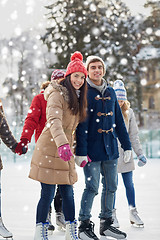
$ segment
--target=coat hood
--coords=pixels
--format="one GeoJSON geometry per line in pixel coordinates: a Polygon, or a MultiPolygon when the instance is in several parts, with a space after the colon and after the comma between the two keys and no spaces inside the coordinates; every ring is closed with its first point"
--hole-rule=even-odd
{"type": "Polygon", "coordinates": [[[51,94],[55,92],[59,91],[62,96],[63,94],[63,96],[65,100],[65,101],[69,102],[69,93],[66,87],[65,87],[61,85],[60,85],[59,81],[54,81],[56,80],[52,81],[51,82],[47,88],[45,89],[44,93],[44,97],[46,101],[47,101],[50,95],[51,94]]]}

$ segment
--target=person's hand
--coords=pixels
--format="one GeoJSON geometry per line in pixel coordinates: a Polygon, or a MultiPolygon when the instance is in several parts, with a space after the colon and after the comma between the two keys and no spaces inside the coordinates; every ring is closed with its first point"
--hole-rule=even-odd
{"type": "Polygon", "coordinates": [[[24,138],[21,139],[21,140],[17,145],[15,149],[15,153],[17,153],[19,155],[25,154],[28,150],[28,143],[29,143],[28,139],[24,138]]]}
{"type": "Polygon", "coordinates": [[[144,166],[147,162],[147,158],[142,154],[138,156],[139,161],[138,162],[138,166],[140,167],[144,166]]]}
{"type": "Polygon", "coordinates": [[[130,161],[132,151],[131,150],[127,150],[125,151],[124,152],[124,162],[127,163],[130,161]]]}
{"type": "Polygon", "coordinates": [[[75,161],[77,165],[81,167],[85,167],[85,166],[87,163],[93,161],[89,158],[88,154],[87,156],[75,156],[75,161]]]}
{"type": "Polygon", "coordinates": [[[71,158],[72,155],[73,157],[73,153],[71,151],[69,144],[65,144],[59,147],[58,148],[58,153],[60,158],[65,161],[69,161],[71,158]]]}

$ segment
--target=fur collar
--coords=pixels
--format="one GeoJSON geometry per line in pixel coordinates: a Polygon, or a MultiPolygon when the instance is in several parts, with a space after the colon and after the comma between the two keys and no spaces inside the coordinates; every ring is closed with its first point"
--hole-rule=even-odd
{"type": "Polygon", "coordinates": [[[51,81],[51,82],[47,88],[45,89],[44,94],[45,99],[47,100],[50,94],[55,91],[55,90],[60,92],[61,95],[63,95],[65,101],[69,102],[69,93],[66,87],[65,87],[61,85],[60,84],[59,82],[54,80],[55,81],[51,81]]]}

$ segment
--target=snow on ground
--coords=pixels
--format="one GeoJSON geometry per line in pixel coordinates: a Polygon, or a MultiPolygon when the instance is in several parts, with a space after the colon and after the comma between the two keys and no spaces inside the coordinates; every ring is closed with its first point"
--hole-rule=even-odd
{"type": "MultiPolygon", "coordinates": [[[[39,199],[40,191],[40,185],[39,183],[28,178],[29,168],[30,163],[25,161],[21,157],[22,161],[12,162],[5,162],[3,171],[2,172],[2,215],[5,226],[14,234],[14,240],[33,240],[35,227],[35,222],[36,206],[39,199]]],[[[134,178],[136,193],[136,201],[139,214],[145,224],[145,228],[136,228],[132,226],[129,221],[129,216],[127,203],[125,195],[124,187],[122,183],[121,176],[119,176],[119,186],[117,192],[117,214],[120,225],[120,229],[124,231],[128,234],[128,240],[160,240],[160,163],[160,159],[150,159],[145,167],[139,168],[136,161],[136,170],[134,173],[134,178]]],[[[84,186],[83,170],[81,168],[77,168],[79,179],[74,188],[75,193],[76,213],[76,217],[78,217],[79,206],[84,186]]],[[[99,221],[98,216],[100,209],[100,199],[101,187],[100,185],[99,195],[95,197],[94,204],[92,210],[92,220],[95,224],[95,232],[99,237],[99,221]]],[[[48,238],[51,240],[65,240],[64,233],[57,230],[55,230],[53,234],[48,238]]],[[[54,209],[52,215],[52,220],[55,226],[55,220],[54,209]]],[[[101,240],[106,238],[102,237],[101,240]]]]}

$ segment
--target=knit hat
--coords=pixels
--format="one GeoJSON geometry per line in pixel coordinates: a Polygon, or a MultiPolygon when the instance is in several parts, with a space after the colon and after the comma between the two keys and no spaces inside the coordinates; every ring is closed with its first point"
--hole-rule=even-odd
{"type": "Polygon", "coordinates": [[[65,77],[65,72],[61,70],[57,69],[53,71],[51,75],[51,82],[53,80],[57,80],[65,77]]]}
{"type": "Polygon", "coordinates": [[[114,88],[118,101],[119,100],[123,100],[123,101],[127,100],[127,95],[126,90],[124,86],[124,83],[120,80],[116,80],[114,83],[113,89],[114,88]]]}
{"type": "Polygon", "coordinates": [[[66,74],[65,72],[65,77],[75,72],[81,72],[85,74],[85,77],[87,77],[87,71],[82,61],[83,61],[83,57],[81,53],[77,51],[71,56],[71,62],[68,64],[66,74]]]}
{"type": "Polygon", "coordinates": [[[85,64],[88,71],[89,65],[89,64],[95,60],[100,61],[102,63],[104,71],[104,76],[106,72],[106,67],[104,61],[102,60],[103,59],[97,56],[91,55],[92,56],[88,56],[86,60],[86,64],[85,64]]]}

